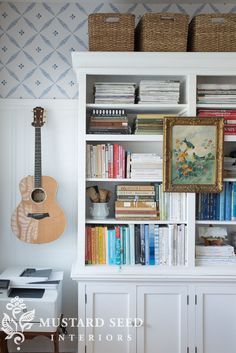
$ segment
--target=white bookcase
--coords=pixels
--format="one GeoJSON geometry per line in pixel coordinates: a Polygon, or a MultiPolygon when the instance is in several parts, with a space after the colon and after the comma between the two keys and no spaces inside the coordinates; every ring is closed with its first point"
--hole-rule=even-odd
{"type": "MultiPolygon", "coordinates": [[[[202,224],[216,224],[228,226],[231,233],[236,222],[202,221],[195,221],[195,194],[189,193],[187,197],[186,214],[187,218],[181,222],[187,224],[187,265],[180,267],[146,266],[133,266],[85,265],[85,224],[105,224],[152,223],[145,221],[120,221],[115,219],[111,211],[111,218],[97,221],[90,218],[88,210],[88,201],[86,197],[86,186],[97,184],[113,191],[117,183],[132,183],[132,179],[86,179],[86,143],[94,143],[119,142],[124,148],[129,148],[134,152],[154,152],[162,154],[162,147],[163,135],[102,135],[86,134],[86,128],[91,109],[125,109],[130,116],[140,113],[170,113],[182,116],[196,116],[196,107],[213,107],[213,105],[198,105],[196,99],[197,83],[236,82],[236,55],[232,53],[100,53],[82,52],[72,54],[73,65],[79,85],[79,114],[78,118],[79,132],[78,146],[79,150],[78,211],[78,260],[74,267],[75,274],[86,276],[114,274],[121,275],[154,275],[169,274],[188,275],[235,274],[235,266],[199,267],[195,266],[195,245],[197,234],[197,227],[202,224]],[[95,82],[113,82],[117,81],[124,82],[134,82],[138,85],[141,79],[172,79],[181,80],[180,104],[107,104],[103,105],[94,104],[93,89],[95,82]]],[[[225,136],[225,151],[233,150],[236,146],[236,136],[225,136]]],[[[236,104],[216,104],[214,108],[236,108],[236,104]]],[[[175,222],[161,221],[153,221],[153,223],[166,225],[175,222]]],[[[230,182],[234,179],[226,179],[230,182]]],[[[140,183],[146,180],[139,180],[140,183]]],[[[162,180],[152,180],[157,182],[162,180]]]]}
{"type": "MultiPolygon", "coordinates": [[[[73,265],[71,277],[78,282],[78,311],[80,319],[103,317],[107,321],[111,317],[137,317],[144,321],[140,327],[126,327],[121,331],[125,338],[128,333],[134,338],[130,341],[118,342],[115,338],[112,342],[98,341],[99,334],[113,333],[114,338],[121,330],[115,327],[113,331],[106,325],[102,329],[80,327],[78,337],[85,337],[78,341],[78,352],[97,353],[123,352],[132,353],[153,353],[157,351],[168,353],[197,353],[234,353],[236,342],[234,329],[236,320],[236,291],[235,287],[236,269],[234,265],[200,267],[195,265],[195,248],[198,226],[208,224],[227,226],[229,232],[236,231],[236,222],[225,221],[195,221],[196,198],[194,193],[187,194],[186,219],[181,221],[187,225],[187,266],[147,266],[137,265],[133,266],[85,265],[85,224],[107,224],[152,223],[148,221],[117,221],[111,211],[111,219],[95,221],[89,217],[85,186],[97,184],[113,191],[118,183],[133,183],[131,179],[86,179],[86,143],[117,142],[135,152],[155,152],[161,155],[163,138],[161,135],[94,135],[86,134],[86,124],[91,110],[97,108],[116,108],[125,109],[129,115],[140,113],[174,113],[184,116],[196,116],[197,105],[196,100],[197,82],[236,82],[236,53],[134,53],[74,52],[71,57],[79,86],[78,115],[78,147],[79,151],[78,170],[78,225],[77,262],[73,265]],[[181,95],[180,104],[174,105],[155,104],[149,105],[136,104],[124,105],[98,105],[93,103],[93,82],[110,81],[139,82],[144,79],[177,79],[181,81],[181,95]],[[168,339],[170,331],[172,339],[168,339]],[[94,341],[89,338],[94,335],[94,341]],[[228,325],[223,324],[227,319],[228,325]],[[217,316],[217,325],[214,324],[217,316]]],[[[225,152],[236,149],[236,136],[225,136],[225,152]]],[[[215,108],[236,108],[236,104],[224,105],[216,104],[215,108]]],[[[175,222],[165,221],[152,221],[158,224],[167,225],[175,222]]],[[[226,181],[235,181],[231,177],[226,181]]],[[[203,107],[214,107],[208,105],[203,107]]],[[[157,182],[162,180],[152,180],[157,182]]]]}

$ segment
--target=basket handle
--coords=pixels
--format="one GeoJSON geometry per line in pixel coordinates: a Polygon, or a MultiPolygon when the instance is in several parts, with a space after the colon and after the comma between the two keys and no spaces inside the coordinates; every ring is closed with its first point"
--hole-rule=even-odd
{"type": "Polygon", "coordinates": [[[215,18],[211,18],[212,25],[213,24],[220,24],[225,23],[225,18],[223,17],[213,17],[215,18]]]}
{"type": "Polygon", "coordinates": [[[120,21],[120,17],[118,16],[109,16],[105,18],[104,17],[104,22],[107,23],[116,23],[120,21]]]}
{"type": "Polygon", "coordinates": [[[163,20],[166,21],[164,20],[171,21],[175,21],[175,17],[171,16],[162,16],[160,17],[162,21],[163,20]]]}

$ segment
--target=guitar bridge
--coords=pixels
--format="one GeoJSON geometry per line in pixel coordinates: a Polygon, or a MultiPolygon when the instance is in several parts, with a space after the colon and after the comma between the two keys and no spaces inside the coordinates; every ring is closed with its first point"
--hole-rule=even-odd
{"type": "Polygon", "coordinates": [[[28,217],[31,218],[38,220],[43,219],[47,217],[49,217],[49,213],[28,213],[28,217]]]}

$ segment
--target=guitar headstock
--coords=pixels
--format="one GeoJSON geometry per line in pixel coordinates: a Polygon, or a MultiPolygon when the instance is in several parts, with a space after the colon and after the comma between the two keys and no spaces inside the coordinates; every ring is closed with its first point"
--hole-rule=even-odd
{"type": "Polygon", "coordinates": [[[45,112],[44,108],[40,107],[35,107],[33,110],[33,119],[32,126],[37,127],[42,127],[44,125],[45,121],[45,112]]]}

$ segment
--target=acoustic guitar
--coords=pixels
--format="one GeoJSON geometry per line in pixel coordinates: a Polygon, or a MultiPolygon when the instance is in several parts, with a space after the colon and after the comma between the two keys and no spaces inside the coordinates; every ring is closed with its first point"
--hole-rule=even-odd
{"type": "Polygon", "coordinates": [[[19,239],[28,243],[47,243],[56,240],[64,231],[66,223],[64,212],[56,202],[57,182],[51,176],[42,176],[41,149],[41,128],[44,124],[44,109],[40,107],[33,108],[33,120],[32,125],[35,129],[35,159],[34,176],[28,176],[22,179],[20,183],[20,190],[22,199],[12,216],[11,222],[12,230],[19,239]]]}

